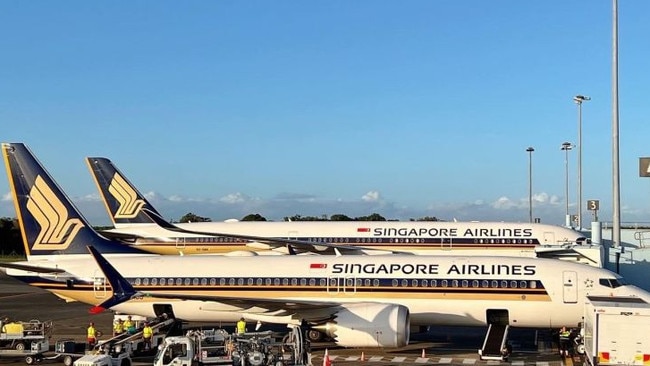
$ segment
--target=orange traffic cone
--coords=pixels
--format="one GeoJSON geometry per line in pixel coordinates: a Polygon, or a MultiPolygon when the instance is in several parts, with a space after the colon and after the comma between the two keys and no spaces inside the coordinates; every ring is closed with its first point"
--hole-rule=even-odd
{"type": "Polygon", "coordinates": [[[421,357],[422,358],[426,358],[426,355],[424,347],[422,350],[421,357]]]}
{"type": "Polygon", "coordinates": [[[331,362],[329,358],[328,351],[327,347],[326,349],[323,358],[323,366],[331,366],[331,362]]]}
{"type": "Polygon", "coordinates": [[[360,361],[363,362],[365,361],[365,354],[362,350],[360,361]]]}

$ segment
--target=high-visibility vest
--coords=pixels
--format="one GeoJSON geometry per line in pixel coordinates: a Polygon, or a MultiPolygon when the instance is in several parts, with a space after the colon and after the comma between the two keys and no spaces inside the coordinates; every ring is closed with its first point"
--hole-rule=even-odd
{"type": "Polygon", "coordinates": [[[87,338],[95,338],[96,332],[94,326],[89,326],[87,329],[87,338]]]}
{"type": "Polygon", "coordinates": [[[237,322],[237,333],[240,334],[245,333],[246,326],[246,322],[242,320],[241,320],[237,322]]]}
{"type": "Polygon", "coordinates": [[[114,332],[115,334],[119,334],[123,332],[124,330],[123,323],[119,322],[114,325],[114,332]]]}
{"type": "Polygon", "coordinates": [[[151,327],[149,326],[145,326],[143,329],[143,337],[144,339],[148,339],[152,337],[153,331],[151,327]]]}

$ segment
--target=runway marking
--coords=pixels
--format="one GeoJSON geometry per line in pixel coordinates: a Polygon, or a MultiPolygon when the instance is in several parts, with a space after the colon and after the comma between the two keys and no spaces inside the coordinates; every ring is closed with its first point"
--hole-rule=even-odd
{"type": "MultiPolygon", "coordinates": [[[[400,363],[407,364],[430,365],[450,365],[454,364],[459,365],[473,365],[498,366],[502,365],[509,366],[574,366],[576,363],[568,364],[558,358],[558,362],[552,361],[529,361],[519,360],[509,362],[505,361],[489,360],[485,362],[481,362],[474,358],[427,357],[383,356],[371,356],[364,362],[400,363]]],[[[330,361],[349,362],[361,362],[360,356],[343,356],[329,355],[330,361]]],[[[322,359],[321,355],[315,355],[312,360],[322,359]]]]}

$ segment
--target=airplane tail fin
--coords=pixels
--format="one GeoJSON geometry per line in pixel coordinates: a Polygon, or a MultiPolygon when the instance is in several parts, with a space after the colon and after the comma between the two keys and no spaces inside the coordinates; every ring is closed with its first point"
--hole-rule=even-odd
{"type": "Polygon", "coordinates": [[[161,216],[147,200],[144,196],[119,170],[109,159],[101,157],[87,157],[86,160],[88,167],[93,177],[104,202],[107,210],[115,227],[128,224],[153,223],[151,219],[141,211],[144,208],[161,216]]]}
{"type": "Polygon", "coordinates": [[[90,225],[29,149],[23,143],[2,143],[2,152],[10,186],[25,248],[25,252],[29,260],[31,256],[46,255],[77,254],[87,254],[86,246],[91,245],[104,253],[145,253],[137,249],[122,243],[104,238],[94,231],[90,225]]]}

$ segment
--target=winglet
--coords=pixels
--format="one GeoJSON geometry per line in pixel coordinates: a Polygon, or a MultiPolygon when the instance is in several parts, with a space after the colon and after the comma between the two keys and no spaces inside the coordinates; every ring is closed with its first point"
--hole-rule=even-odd
{"type": "Polygon", "coordinates": [[[140,295],[133,287],[93,246],[87,246],[88,250],[95,260],[111,286],[113,292],[113,296],[104,302],[90,309],[90,312],[94,314],[100,313],[104,310],[120,304],[140,295]]]}

